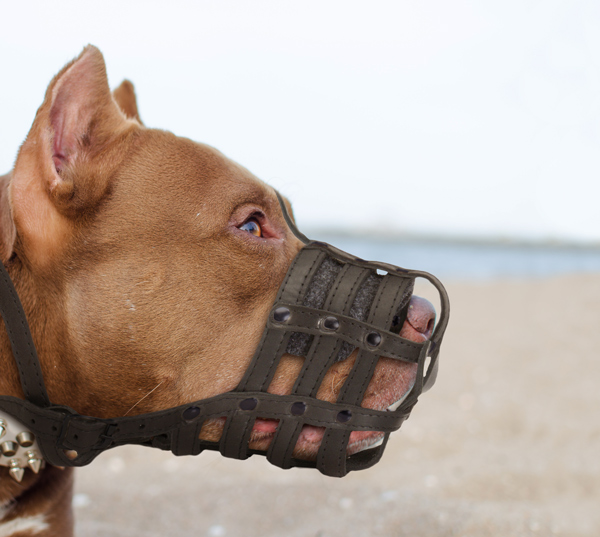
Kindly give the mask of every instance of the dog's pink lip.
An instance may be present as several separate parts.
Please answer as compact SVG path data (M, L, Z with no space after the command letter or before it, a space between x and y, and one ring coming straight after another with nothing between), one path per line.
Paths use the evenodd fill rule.
M325 432L325 428L304 424L297 442L296 447L308 455L316 456ZM375 431L352 431L347 445L347 455L351 455L368 448L378 442L383 437L383 433ZM254 425L250 442L266 442L268 446L274 436L278 425L278 420L257 418Z

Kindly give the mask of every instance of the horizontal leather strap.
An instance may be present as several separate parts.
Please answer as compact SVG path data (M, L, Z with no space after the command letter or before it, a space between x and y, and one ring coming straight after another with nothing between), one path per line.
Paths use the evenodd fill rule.
M352 405L341 405L296 395L284 396L259 392L228 392L212 398L165 410L138 416L103 419L79 415L69 409L61 407L40 408L27 401L7 396L0 397L0 409L4 410L26 425L36 436L46 460L55 465L79 466L87 463L99 453L110 447L127 443L144 443L159 435L169 435L178 429L203 420L240 413L267 419L279 419L284 418L305 424L343 430L375 430L383 432L390 432L398 429L408 414L407 410L401 409L391 412L368 409ZM292 403L305 403L305 412L299 416L291 414ZM63 456L60 450L75 450L80 454L76 460L70 460ZM257 400L253 410L241 410L240 403L249 400ZM185 411L197 407L197 415L191 420L185 420ZM343 421L338 420L341 411Z
M328 335L342 339L361 349L368 351L378 356L383 356L411 363L417 363L424 344L413 342L388 331L350 317L331 312L300 306L277 303L273 309L268 320L268 327L281 330L286 330L324 336ZM289 308L291 314L287 320L283 322L274 321L273 311L281 307ZM337 318L340 327L334 331L326 329L322 325L323 320L329 316ZM375 348L366 342L366 336L372 332L377 332L381 337L381 342Z

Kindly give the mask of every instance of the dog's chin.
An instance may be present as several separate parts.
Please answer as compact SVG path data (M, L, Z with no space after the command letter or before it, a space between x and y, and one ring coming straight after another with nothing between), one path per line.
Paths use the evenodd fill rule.
M304 425L295 446L292 456L297 459L306 460L316 460L317 456L325 431L325 427L317 427L310 425ZM274 436L278 420L257 420L251 436L249 447L260 451L267 451L270 444ZM382 432L368 431L353 431L350 436L346 452L348 456L369 448L375 445L382 440L384 435ZM270 429L268 433L264 430L266 427Z
M367 389L361 407L377 410L393 410L405 398L412 388L415 381L417 368L416 364L405 363L388 358L381 358L374 375ZM292 454L294 458L304 460L315 460L325 432L325 428L304 424L301 431ZM258 451L267 451L275 435L279 421L274 419L262 419L258 417L255 422L249 441L249 448ZM347 447L347 456L352 455L375 445L382 440L384 433L376 431L351 431ZM202 428L201 439L216 442L220 439L226 418L225 417L207 420Z

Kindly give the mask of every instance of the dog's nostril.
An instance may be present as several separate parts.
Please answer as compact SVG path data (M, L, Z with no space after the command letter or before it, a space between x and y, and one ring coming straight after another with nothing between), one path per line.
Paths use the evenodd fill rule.
M407 321L417 332L427 335L431 333L435 324L435 310L432 304L427 300L417 296L413 296L411 299L407 315Z

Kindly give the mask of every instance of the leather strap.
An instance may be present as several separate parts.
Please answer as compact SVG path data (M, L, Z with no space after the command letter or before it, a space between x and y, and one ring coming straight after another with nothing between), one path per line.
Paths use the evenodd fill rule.
M25 397L34 404L44 407L49 406L50 402L44 382L40 364L22 305L9 275L3 263L0 263L0 311L11 346L19 373L21 384Z

